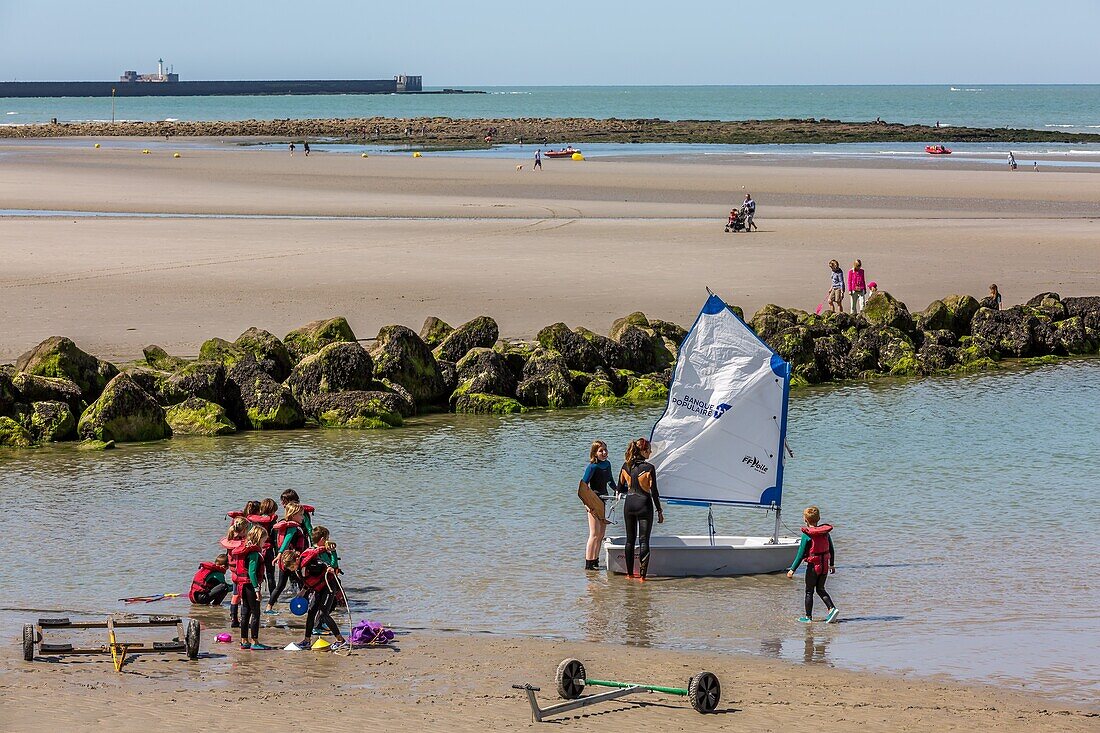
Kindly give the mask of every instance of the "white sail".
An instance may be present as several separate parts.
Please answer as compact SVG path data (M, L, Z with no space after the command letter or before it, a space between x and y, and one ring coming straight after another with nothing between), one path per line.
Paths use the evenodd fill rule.
M654 427L651 438L653 454L650 460L656 468L661 498L717 504L742 504L780 507L781 502L784 440L785 436L790 373L790 365L768 347L718 296L711 295L681 346L672 382L668 407Z

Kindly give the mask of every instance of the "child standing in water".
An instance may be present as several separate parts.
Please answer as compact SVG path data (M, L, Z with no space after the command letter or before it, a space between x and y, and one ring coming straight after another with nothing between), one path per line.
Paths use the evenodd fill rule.
M615 487L612 467L608 459L608 449L605 441L597 440L590 445L590 460L584 472L581 483L589 488L605 503L609 496L608 486ZM607 524L586 508L589 531L586 547L585 570L599 570L599 554L605 533Z
M221 546L230 554L243 543L249 524L244 516L237 516L232 522L225 537L220 541ZM233 593L231 599L231 628L238 628L240 624L239 617L240 592L238 582L234 574L231 578L233 586Z
M802 537L796 557L787 573L787 578L792 578L797 568L804 558L806 562L805 605L805 616L798 618L799 622L808 623L812 621L813 600L815 591L822 599L828 609L825 620L827 624L835 622L839 612L824 587L829 573L835 572L833 543L830 534L833 527L827 524L820 524L820 512L818 507L810 506L804 510L803 514L806 525L802 527Z
M266 650L271 648L260 643L258 637L260 617L263 570L263 546L267 541L267 533L262 527L254 526L247 533L244 543L232 552L234 580L238 582L242 608L241 617L241 649Z

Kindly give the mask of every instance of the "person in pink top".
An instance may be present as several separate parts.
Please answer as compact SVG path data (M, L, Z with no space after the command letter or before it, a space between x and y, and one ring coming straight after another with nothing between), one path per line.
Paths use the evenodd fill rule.
M865 272L862 268L861 260L856 259L853 264L852 269L847 272L847 287L851 300L851 313L856 314L862 311L865 300L866 288Z

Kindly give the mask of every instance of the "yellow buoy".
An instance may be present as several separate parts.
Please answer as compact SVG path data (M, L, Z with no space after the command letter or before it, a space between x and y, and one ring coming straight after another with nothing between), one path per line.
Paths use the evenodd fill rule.
M417 158L423 157L422 156L420 152L419 152L414 152L412 157Z
M175 158L179 158L181 157L180 153L176 152L173 156Z
M581 161L585 160L584 156L580 152L576 152L572 154L571 159L575 161Z
M367 158L369 157L367 153L365 153L365 152L361 154L362 159L363 158Z
M99 149L101 147L99 143L95 143L94 147L97 149Z
M150 150L148 149L144 149L140 152L142 152L142 154L150 154Z

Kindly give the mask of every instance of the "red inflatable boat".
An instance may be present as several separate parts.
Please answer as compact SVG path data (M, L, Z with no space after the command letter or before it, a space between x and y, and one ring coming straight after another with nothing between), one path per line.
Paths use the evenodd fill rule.
M952 153L951 150L941 145L930 145L925 148L926 153L934 155L948 155Z
M570 158L574 153L578 153L581 151L570 147L565 148L565 149L553 151L546 151L543 155L548 158Z

